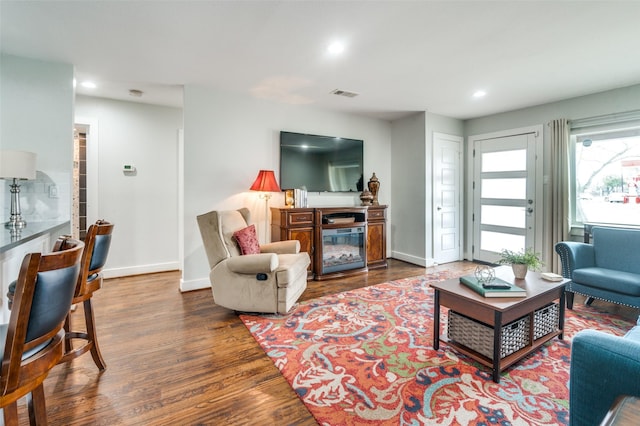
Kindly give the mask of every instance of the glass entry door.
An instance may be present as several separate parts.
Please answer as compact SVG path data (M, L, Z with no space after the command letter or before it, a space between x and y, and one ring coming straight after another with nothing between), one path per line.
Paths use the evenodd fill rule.
M534 246L536 217L536 137L534 133L517 135L474 141L474 204L473 223L474 229L473 258L480 261L495 262L499 259L499 252L503 249L518 251Z

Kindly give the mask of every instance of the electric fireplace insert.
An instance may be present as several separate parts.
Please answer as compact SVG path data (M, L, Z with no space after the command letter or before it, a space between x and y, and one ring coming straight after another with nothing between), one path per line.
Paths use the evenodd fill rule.
M366 260L365 255L365 226L353 226L328 229L322 229L322 274L324 274L365 267Z

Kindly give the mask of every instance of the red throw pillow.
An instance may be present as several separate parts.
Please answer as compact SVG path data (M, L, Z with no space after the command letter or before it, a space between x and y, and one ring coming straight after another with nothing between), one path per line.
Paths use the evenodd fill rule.
M233 236L236 240L239 246L242 255L253 254L260 254L260 247L255 227L253 224L247 227L237 231L233 233Z

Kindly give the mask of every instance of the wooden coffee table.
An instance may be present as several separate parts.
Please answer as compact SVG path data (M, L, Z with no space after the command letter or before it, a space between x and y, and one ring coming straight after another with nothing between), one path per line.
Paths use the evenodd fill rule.
M499 383L501 372L537 349L543 344L557 336L562 340L563 334L565 307L565 285L569 280L553 282L542 279L540 273L529 271L525 279L516 281L510 266L502 266L495 269L497 277L526 289L528 296L517 298L486 298L461 284L457 278L431 284L434 289L434 315L433 348L439 351L439 341L443 341L460 352L471 357L487 367L492 368L494 382ZM493 329L493 357L488 357L458 342L448 341L446 337L440 335L440 306L446 307L457 313L478 321ZM526 346L520 350L501 358L502 327L527 315L529 315L530 332ZM534 340L534 312L559 299L558 329Z

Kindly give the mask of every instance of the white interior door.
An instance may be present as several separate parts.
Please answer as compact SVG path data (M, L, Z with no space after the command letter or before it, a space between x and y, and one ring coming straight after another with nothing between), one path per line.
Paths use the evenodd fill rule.
M433 178L433 209L434 230L433 246L434 262L439 263L446 263L462 259L461 228L461 202L462 198L461 181L461 156L463 139L458 136L434 133Z
M527 133L473 141L474 168L473 191L474 196L473 223L474 234L472 250L474 260L496 263L499 258L499 252L503 249L519 251L529 248L535 249L536 225L536 193L537 149L536 145L537 133Z

